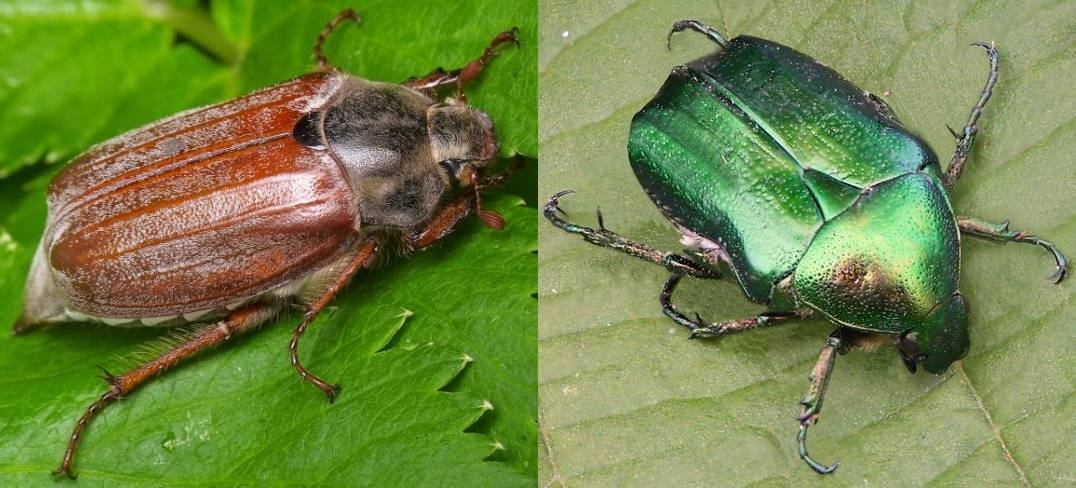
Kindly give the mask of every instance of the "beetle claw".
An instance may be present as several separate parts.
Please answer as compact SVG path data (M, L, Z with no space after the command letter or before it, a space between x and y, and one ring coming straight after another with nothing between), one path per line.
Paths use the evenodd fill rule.
M51 472L51 475L56 479L64 477L73 480L77 480L77 475L71 471L69 467L61 467Z
M1065 267L1061 266L1058 266L1055 272L1049 278L1053 284L1060 284L1064 280L1067 275L1067 271Z
M567 195L575 193L574 190L568 190L561 191L552 195L545 206L547 210L553 210L567 217L567 213L562 210L559 206L559 199Z
M1067 260L1057 247L1051 242L1041 239L1033 235L1028 236L1022 235L1018 235L1016 240L1036 244L1051 253L1055 261L1055 271L1047 278L1055 284L1061 283L1067 275Z
M520 31L518 27L514 26L509 30L510 38L510 42L514 43L517 48L520 48L521 46L520 40L518 39L518 35Z
M328 386L327 390L324 391L328 399L329 404L333 404L339 393L342 387L338 384L332 384Z
M671 50L671 40L673 35L678 32L685 30L692 30L706 36L723 48L729 41L721 33L697 20L677 20L672 26L667 36L667 48Z
M822 464L816 461L808 454L806 446L806 432L809 425L808 423L801 423L799 433L797 436L797 440L799 447L799 453L801 458L815 471L820 474L831 474L839 467L839 461L836 461L832 464L828 466Z

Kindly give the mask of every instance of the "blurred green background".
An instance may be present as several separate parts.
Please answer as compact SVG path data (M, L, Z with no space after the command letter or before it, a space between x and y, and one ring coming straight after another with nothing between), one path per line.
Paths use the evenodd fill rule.
M811 430L812 455L823 461L841 460L837 474L823 478L806 467L795 453L797 403L806 391L809 371L832 325L816 320L749 332L714 341L692 341L662 314L656 298L666 275L660 268L587 244L540 221L540 380L541 478L543 485L580 487L657 486L1073 486L1076 475L1071 459L1076 429L1073 284L1049 285L1052 260L1039 247L964 240L961 287L972 309L970 355L943 375L909 375L891 347L872 353L858 351L839 358L819 424ZM982 50L968 45L977 40L996 41L1001 52L1001 77L964 176L951 198L956 212L995 221L1011 220L1014 229L1036 231L1076 257L1076 210L1070 202L1076 186L1076 98L1070 96L1072 75L1076 72L1076 2L775 1L761 2L658 0L587 2L548 0L540 3L540 198L564 189L577 190L561 204L578 222L592 224L599 205L611 230L666 249L678 249L676 233L642 192L629 167L625 147L630 119L656 92L672 67L713 51L714 45L700 35L682 34L667 51L664 37L675 19L700 19L728 35L751 34L789 45L836 69L863 89L882 94L908 126L919 132L946 161L956 143L944 125L962 127L986 77L988 64ZM677 303L711 320L741 318L760 312L733 283L684 280Z
M331 62L347 71L373 80L398 81L441 67L456 68L479 54L495 34L518 25L522 48L506 46L468 93L470 102L489 113L496 125L504 157L524 156L529 167L484 203L504 213L509 227L497 233L470 221L438 247L361 274L306 333L301 352L308 367L345 387L334 406L298 378L288 363L287 344L299 314L291 311L253 335L239 338L180 367L105 410L89 428L75 463L79 485L168 486L534 486L537 471L536 286L536 3L487 0L448 2L403 1L135 0L7 0L0 3L0 243L0 292L8 298L0 307L0 327L12 324L20 311L23 280L45 220L44 189L55 170L90 145L180 110L227 99L313 70L312 43L323 25L344 7L353 7L364 17L360 26L344 25L326 43ZM57 326L18 338L0 333L0 486L54 485L48 473L57 466L76 418L105 388L95 364L120 373L130 361L125 357L162 331L121 329L85 324Z

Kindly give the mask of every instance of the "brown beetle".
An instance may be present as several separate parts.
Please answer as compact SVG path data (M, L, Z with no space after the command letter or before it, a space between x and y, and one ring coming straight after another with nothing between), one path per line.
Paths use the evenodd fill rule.
M450 232L460 220L474 211L489 227L503 228L503 218L480 207L479 190L502 182L506 174L485 178L479 173L496 158L497 144L489 116L467 105L461 88L479 74L502 42L518 42L515 29L497 35L482 55L461 69L447 72L439 69L424 77L393 84L364 80L333 69L322 52L323 41L341 21L361 19L348 8L326 25L314 47L319 70L221 104L187 111L106 141L73 160L51 183L48 193L48 220L27 280L24 310L14 329L17 334L45 324L73 321L96 321L119 326L167 326L207 322L166 353L118 377L105 372L110 388L78 419L57 474L70 476L74 452L85 426L102 408L190 356L259 326L292 302L300 301L307 309L290 342L291 362L303 379L321 389L332 402L338 389L305 369L297 357L298 342L305 329L357 271L371 264L386 240L400 240L408 249L424 249ZM435 89L455 85L457 96L436 102Z

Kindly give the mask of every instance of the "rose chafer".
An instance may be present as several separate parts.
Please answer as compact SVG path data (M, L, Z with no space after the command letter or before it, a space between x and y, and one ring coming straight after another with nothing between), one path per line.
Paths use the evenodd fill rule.
M1058 283L1065 277L1066 261L1054 244L1008 227L954 214L947 193L958 180L978 129L977 123L998 79L998 52L993 44L974 43L988 52L990 63L989 76L962 132L953 132L959 144L944 171L933 149L901 123L883 100L854 86L835 71L784 45L745 35L730 40L697 20L675 22L668 36L687 29L704 34L720 46L716 52L674 69L658 93L633 119L628 144L630 163L643 189L683 236L684 252L671 254L624 238L606 229L599 212L597 230L562 219L557 201L569 191L554 195L543 210L555 226L597 245L612 248L661 265L671 273L659 297L665 315L691 331L691 338L711 338L808 317L824 317L838 326L827 339L811 373L809 391L802 401L798 439L800 457L818 473L832 473L838 466L818 463L806 453L806 430L819 415L836 354L855 348L890 341L911 373L920 365L936 375L964 356L969 348L968 306L959 288L960 235L1039 245L1051 253L1057 267L1051 279ZM750 318L712 323L686 316L670 299L683 275L713 280L731 274L751 301L768 306L766 313Z

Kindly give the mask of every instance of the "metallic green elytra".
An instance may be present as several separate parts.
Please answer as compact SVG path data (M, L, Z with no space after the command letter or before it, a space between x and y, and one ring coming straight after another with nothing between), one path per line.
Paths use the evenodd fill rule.
M839 327L828 337L812 373L809 392L801 402L799 441L801 457L816 471L829 474L838 466L817 464L806 452L806 429L818 417L835 356L855 347L891 342L912 374L920 364L930 373L941 373L969 351L968 306L959 289L960 234L1008 242L1027 242L1050 250L1056 262L1055 283L1065 276L1065 259L1051 243L1001 225L955 215L947 193L959 176L978 129L977 122L998 78L998 52L992 44L975 43L989 52L991 64L988 80L958 140L957 149L944 172L933 149L900 122L885 101L854 86L835 71L790 48L768 40L746 36L729 39L697 21L679 21L668 35L688 28L708 36L720 46L717 52L675 68L657 94L632 120L628 143L629 161L643 189L683 236L684 253L668 253L625 239L606 229L599 213L598 230L577 225L558 215L560 192L544 208L551 223L594 244L610 247L664 266L671 274L659 298L666 315L691 330L691 337L713 337L811 316L824 317ZM753 318L710 323L683 315L670 299L682 276L713 279L727 274L736 280L750 300L768 306L768 312Z

